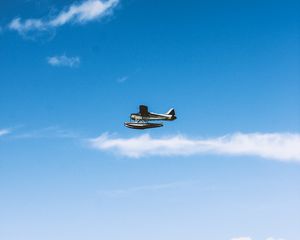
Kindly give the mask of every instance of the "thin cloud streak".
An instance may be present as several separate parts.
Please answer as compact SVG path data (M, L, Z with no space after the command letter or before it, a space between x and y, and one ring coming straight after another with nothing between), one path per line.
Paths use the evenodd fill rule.
M238 237L236 238L231 238L231 240L254 240L250 237ZM283 238L277 238L270 237L266 238L266 240L286 240Z
M252 240L252 238L248 237L239 237L235 238L230 239L232 240Z
M168 183L160 184L149 185L139 186L121 189L112 190L104 191L100 191L99 194L103 196L112 197L117 197L130 195L141 192L152 192L175 189L188 187L196 184L200 182L199 181L191 180L189 181L180 181ZM204 191L210 191L214 190L214 187L210 186L201 189Z
M269 237L265 240L286 240L283 238L279 238Z
M124 76L117 79L118 84L119 83L123 83L128 80L129 77L128 76Z
M19 17L15 18L9 23L8 28L17 32L22 35L32 31L45 31L62 26L68 23L81 24L98 19L105 16L109 15L114 7L118 4L119 0L109 0L105 1L97 0L89 0L81 2L80 4L73 4L66 9L62 11L52 18L28 19L23 20Z
M52 66L57 66L74 67L79 66L80 62L80 58L78 57L67 57L66 55L62 55L60 56L56 56L48 57L47 60L48 64Z
M151 156L184 156L210 154L245 156L254 156L282 161L289 161L300 162L300 134L286 133L252 133L248 134L240 133L236 133L214 138L202 139L193 139L180 135L158 138L153 138L148 134L144 134L136 137L128 138L115 138L106 133L96 138L88 140L89 145L94 148L103 151L111 151L120 155L133 158L137 158Z
M11 130L9 129L0 129L0 137L6 135L10 134L11 132Z
M80 138L78 134L68 130L62 129L60 127L54 126L50 126L45 128L29 131L22 133L18 133L12 136L13 139L20 139L18 140L25 139L33 139L52 138L69 139L73 139Z

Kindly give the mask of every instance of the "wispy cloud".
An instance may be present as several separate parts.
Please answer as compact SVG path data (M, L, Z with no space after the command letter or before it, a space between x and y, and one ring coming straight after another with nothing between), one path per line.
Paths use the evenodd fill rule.
M238 237L237 238L233 238L230 240L254 240L250 237ZM265 239L268 240L286 240L282 238L277 238L269 237Z
M158 184L148 185L138 186L126 188L112 190L100 191L99 194L104 196L111 197L127 196L133 194L141 192L153 192L165 190L169 190L187 187L191 186L195 184L199 183L199 181L191 180L189 181L180 181L168 183ZM214 189L213 187L206 187L201 190L205 191L210 191Z
M128 138L115 138L105 133L96 138L89 140L89 145L92 147L102 151L112 151L120 155L136 158L148 156L183 156L208 154L231 155L247 155L283 161L291 161L300 162L300 134L286 133L249 133L251 134L237 133L231 134L219 137L204 139L193 139L180 135L158 138L153 138L148 134L144 134L136 137Z
M60 56L56 56L48 57L47 60L48 64L52 65L53 66L60 66L71 67L75 67L79 65L80 63L80 58L76 56L77 57L67 57L66 55L62 55Z
M269 237L265 240L286 240L283 238L279 238Z
M129 77L128 76L124 76L117 79L118 84L119 83L123 83L128 80Z
M17 133L11 137L14 139L31 139L50 138L57 138L70 139L79 138L78 134L75 133L71 131L63 129L59 127L55 126L51 126L47 127L39 129L31 130L24 132Z
M21 34L32 30L36 30L40 31L48 29L47 28L47 26L42 20L38 19L30 19L23 21L22 23L20 18L14 18L9 25L10 30L14 30Z
M252 238L248 237L236 237L234 238L230 239L232 240L252 240Z
M99 0L87 0L77 4L73 4L66 8L66 10L63 10L56 15L52 17L38 18L34 19L34 18L22 20L20 17L15 18L9 23L8 28L12 30L16 31L20 34L23 35L31 31L45 31L50 29L59 27L69 23L77 24L81 24L98 19L105 16L109 15L114 7L118 4L119 0L109 0L105 1Z
M70 6L67 11L63 11L58 14L55 18L50 21L49 22L50 25L55 27L64 25L65 24L69 22L82 23L83 23L94 20L102 16L106 15L111 8L116 6L118 2L118 0L109 0L105 1L95 0L87 0L89 1L85 1L78 5L74 5L76 4Z
M11 133L11 130L9 129L0 129L0 137Z

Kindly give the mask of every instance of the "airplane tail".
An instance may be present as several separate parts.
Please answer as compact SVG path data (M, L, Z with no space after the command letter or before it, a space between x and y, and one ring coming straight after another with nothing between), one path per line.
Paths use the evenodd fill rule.
M172 108L165 114L175 116L175 112L174 108Z

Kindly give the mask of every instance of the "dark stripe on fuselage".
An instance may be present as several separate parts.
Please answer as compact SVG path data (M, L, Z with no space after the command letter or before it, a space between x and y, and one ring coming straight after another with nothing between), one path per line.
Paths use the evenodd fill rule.
M162 120L171 121L176 119L176 116L168 115L166 115L152 114L151 113L147 116L142 116L139 114L131 114L131 116L130 116L132 120L142 120L149 121Z

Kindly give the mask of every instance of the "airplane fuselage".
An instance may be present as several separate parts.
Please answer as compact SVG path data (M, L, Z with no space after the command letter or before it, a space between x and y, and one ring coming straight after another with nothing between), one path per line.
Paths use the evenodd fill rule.
M172 121L176 119L176 116L167 114L163 114L151 113L151 112L146 116L140 116L142 115L138 113L134 114L131 114L130 117L132 120L137 121L150 121L161 120Z

